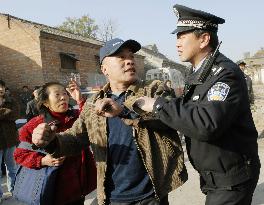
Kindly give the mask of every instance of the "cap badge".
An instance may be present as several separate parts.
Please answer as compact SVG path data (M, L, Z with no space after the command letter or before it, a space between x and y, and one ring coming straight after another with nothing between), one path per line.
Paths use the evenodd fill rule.
M193 101L197 101L200 97L201 96L197 95L193 97Z
M123 41L118 41L120 42L117 42L111 45L114 46L115 46L121 43L123 43Z
M174 14L176 15L177 21L180 17L178 10L175 8L173 8Z

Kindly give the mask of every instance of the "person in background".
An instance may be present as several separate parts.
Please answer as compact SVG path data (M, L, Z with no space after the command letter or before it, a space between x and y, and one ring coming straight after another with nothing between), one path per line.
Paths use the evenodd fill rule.
M246 63L245 62L241 60L242 61L238 61L237 63L241 70L243 71L245 79L247 84L248 94L250 104L253 105L254 103L254 95L252 81L251 77L245 73L246 65Z
M2 157L2 161L1 166L2 177L4 177L6 174L6 169L4 161L4 157Z
M11 93L8 87L7 86L5 90L5 94L7 97L11 97Z
M158 96L165 98L169 100L172 98L175 98L176 97L174 89L170 86L173 86L171 85L171 81L170 80L166 80L165 82L160 84L156 92L155 97L159 97Z
M7 182L8 192L12 192L14 184L15 177L16 171L16 164L14 160L13 155L15 148L18 143L18 134L17 132L15 120L18 118L19 114L19 109L17 104L15 100L5 95L5 90L6 86L4 81L0 80L0 131L1 129L0 136L0 164L2 164L2 159L4 159L5 166L7 171ZM3 191L1 185L0 187L0 202L1 202L3 195ZM2 176L1 169L0 171L0 176ZM0 181L2 181L2 177L0 177Z
M20 99L20 112L22 118L23 116L23 119L26 115L26 113L27 103L32 100L32 94L29 90L28 86L23 86L22 91L22 92L19 97Z
M26 113L26 117L27 121L28 121L34 117L38 115L39 115L39 110L38 112L37 105L38 93L40 89L40 86L35 86L33 93L34 99L33 99L27 103Z
M50 155L45 155L32 151L20 148L16 148L14 155L16 162L21 165L33 169L39 169L45 166L60 166L58 172L56 181L54 205L84 205L85 195L94 190L96 186L96 169L94 159L89 147L88 143L85 143L80 149L76 156L55 158ZM34 117L21 128L19 135L19 140L32 143L32 133L35 127L44 122L54 122L57 127L57 132L61 132L71 127L74 122L77 118L81 110L75 110L69 110L69 96L64 86L56 82L51 82L46 84L39 89L37 104L41 115ZM82 109L84 102L82 99L80 91L77 85L74 81L71 81L67 89L70 94L77 102L80 108Z
M154 117L159 119L168 126L179 131L185 135L186 145L187 152L191 163L198 172L200 176L200 185L202 192L206 194L206 205L250 205L254 191L258 181L260 170L260 163L258 153L258 146L257 142L258 134L252 116L248 99L247 86L243 73L237 65L217 50L219 44L217 33L219 24L223 24L226 20L203 11L193 9L177 4L173 7L178 18L177 28L173 33L177 35L177 48L180 59L184 62L190 62L192 66L191 72L187 78L183 97L169 100L160 97L156 99L147 97L140 98L134 103L135 108L150 112ZM216 55L213 59L213 53Z

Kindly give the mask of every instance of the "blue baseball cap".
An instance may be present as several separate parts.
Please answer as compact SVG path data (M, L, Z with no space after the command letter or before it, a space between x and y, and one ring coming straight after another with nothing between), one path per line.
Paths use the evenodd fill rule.
M100 64L101 64L104 58L108 56L111 56L117 53L123 48L127 48L131 49L132 52L135 53L141 49L141 44L136 41L131 39L126 41L123 40L118 38L115 38L110 40L106 42L105 42L104 46L100 48L99 57L100 55Z

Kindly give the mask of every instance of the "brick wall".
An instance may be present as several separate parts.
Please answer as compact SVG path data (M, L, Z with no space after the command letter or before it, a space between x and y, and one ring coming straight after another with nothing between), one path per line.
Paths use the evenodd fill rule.
M100 46L86 42L84 42L55 35L46 33L41 33L41 44L42 62L43 70L45 81L58 81L62 83L65 83L70 75L71 72L76 72L80 73L81 81L82 85L86 87L89 72L95 72L99 69L99 65L97 63L96 59L96 55L98 56ZM61 69L61 65L60 54L61 52L66 53L70 53L75 54L75 57L80 60L76 62L76 70L71 70Z
M22 86L25 85L29 86L31 88L36 85L43 83L42 65L41 60L39 41L39 31L32 26L23 23L17 20L12 18L8 21L7 16L0 16L0 79L3 79L12 92L16 92L20 91Z
M95 78L97 78L97 75L102 74L100 70L100 66L98 61L100 45L90 43L64 37L43 32L41 34L40 41L42 57L42 64L45 81L58 81L65 84L69 78L71 72L74 72L74 70L62 70L61 67L60 52L66 53L70 53L74 54L79 60L76 65L76 71L80 74L82 87L90 87L96 85ZM144 57L136 55L136 61L138 68L138 73L142 78L144 71L143 72L144 65Z
M94 80L101 73L98 58L99 50L101 46L100 43L92 43L45 32L43 32L36 25L21 21L11 17L9 18L5 15L0 15L0 79L4 79L12 93L20 92L23 85L28 85L31 89L37 85L41 85L49 81L58 81L65 84L68 79L72 70L68 71L61 69L60 52L75 54L78 59L76 67L76 71L80 74L82 86L85 87L94 85ZM144 80L144 57L136 54L137 71L140 77Z

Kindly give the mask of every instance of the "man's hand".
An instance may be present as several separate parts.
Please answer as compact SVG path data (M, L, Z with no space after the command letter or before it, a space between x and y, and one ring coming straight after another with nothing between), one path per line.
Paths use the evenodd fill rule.
M71 78L70 82L69 83L67 88L66 89L74 100L78 103L82 100L82 95L79 87L76 81Z
M122 112L123 108L122 106L117 103L117 102L110 98L102 98L104 99L99 99L95 102L95 106L94 109L97 114L101 116L108 117L113 117L117 116Z
M49 155L47 155L41 159L41 165L44 166L58 166L62 165L66 157L53 158L52 156L48 154Z
M32 143L36 145L38 147L44 147L48 145L53 139L54 141L55 135L56 126L53 125L51 126L46 123L41 123L33 130L32 137Z
M144 96L145 97L141 97L136 100L134 104L134 106L136 106L142 110L147 112L151 112L153 111L153 107L156 100L156 99Z

